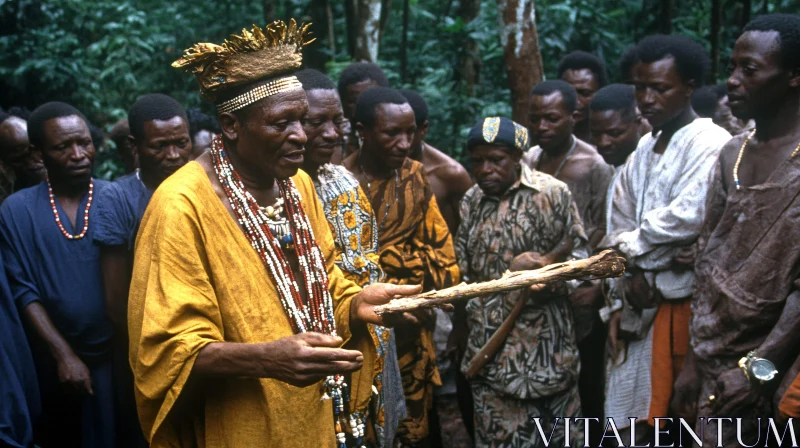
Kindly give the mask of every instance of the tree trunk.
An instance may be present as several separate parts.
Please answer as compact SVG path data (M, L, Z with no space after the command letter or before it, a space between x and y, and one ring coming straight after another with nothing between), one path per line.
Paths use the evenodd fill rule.
M505 66L511 92L512 110L512 119L526 127L528 123L528 112L530 100L530 92L534 85L541 81L543 77L543 64L539 46L535 22L535 6L533 0L498 0L498 11L500 18L501 39L504 49Z
M721 32L723 15L722 0L712 0L711 7L711 34L710 38L711 48L711 60L712 64L711 69L711 80L715 84L719 75L720 58Z
M661 0L661 8L659 20L660 26L660 32L663 34L671 34L672 32L673 3L673 0Z
M409 20L410 10L410 0L403 0L402 36L401 37L401 82L405 84L408 79L408 57L407 53Z
M462 91L472 98L475 94L475 86L478 82L481 62L478 51L479 51L477 43L465 32L460 58L460 81L462 85ZM480 0L461 0L458 13L466 27L479 16L481 4Z
M382 0L355 0L356 10L356 15L355 44L353 58L357 61L376 62L378 57L378 53L380 34L380 25L382 5Z

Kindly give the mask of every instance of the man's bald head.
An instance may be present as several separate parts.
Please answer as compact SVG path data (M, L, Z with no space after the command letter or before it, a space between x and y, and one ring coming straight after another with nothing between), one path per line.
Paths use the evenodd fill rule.
M0 159L16 169L19 165L26 154L28 153L30 145L27 130L27 122L19 117L13 116L9 116L0 123Z
M0 121L0 128L5 132L12 130L15 132L24 132L26 140L27 138L27 122L23 119L17 116L9 115L4 120Z
M27 129L27 121L17 116L0 117L0 159L10 167L16 173L16 185L20 188L35 185L46 177L46 171L42 162L40 152L30 145Z

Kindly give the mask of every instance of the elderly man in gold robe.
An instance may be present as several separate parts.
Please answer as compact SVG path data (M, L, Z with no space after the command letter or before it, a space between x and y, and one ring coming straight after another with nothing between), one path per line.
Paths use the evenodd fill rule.
M279 22L231 36L223 45L197 44L173 65L195 73L205 98L215 103L222 133L214 139L211 150L175 173L155 192L138 232L129 307L130 350L140 422L151 446L256 447L332 447L361 438L365 425L351 418L348 404L372 392L372 375L358 375L363 380L345 385L343 373L361 370L365 355L340 346L372 347L370 343L358 344L358 339L369 338L365 323L384 324L372 309L395 296L413 294L419 287L376 284L363 289L344 277L335 263L334 243L310 177L300 170L306 139L302 124L309 105L302 87L293 73L301 64L307 29L292 22Z

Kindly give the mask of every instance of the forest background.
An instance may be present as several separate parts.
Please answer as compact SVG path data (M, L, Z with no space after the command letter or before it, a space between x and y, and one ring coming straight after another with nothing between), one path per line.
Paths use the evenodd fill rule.
M593 52L606 61L610 80L619 81L618 58L640 38L653 33L680 33L704 43L712 57L712 74L708 82L724 81L731 49L743 25L756 15L775 12L798 12L798 0L307 0L219 1L173 0L169 2L150 0L0 0L0 107L23 106L32 109L46 101L61 100L77 106L95 124L107 132L141 94L153 92L168 93L187 107L198 107L211 114L214 108L200 99L194 78L169 66L186 48L197 42L221 42L228 34L249 26L292 17L311 23L317 41L306 48L305 66L323 70L335 79L345 66L356 59L376 62L386 71L393 86L419 90L431 108L428 142L462 161L466 132L481 116L510 115L523 124L527 119L527 93L539 80L554 77L559 58L574 50ZM107 142L96 163L96 176L112 179L122 171L111 141Z

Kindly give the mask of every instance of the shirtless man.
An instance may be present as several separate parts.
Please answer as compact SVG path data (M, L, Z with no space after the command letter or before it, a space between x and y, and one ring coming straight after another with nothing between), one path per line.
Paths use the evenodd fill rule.
M773 415L772 393L798 355L797 337L800 332L800 295L798 277L800 246L795 238L800 188L800 92L800 15L774 14L757 17L746 25L733 50L728 88L732 113L738 118L756 121L756 130L735 137L723 147L710 193L705 224L700 237L690 330L691 345L682 371L676 382L673 409L682 417L722 417L741 418L741 431L737 432L736 425L705 425L704 445L715 439L718 430L728 446L734 446L737 433L750 435L767 430L765 418ZM795 400L785 399L780 408L787 415L800 418L800 408ZM776 375L768 374L777 367Z
M422 163L439 207L451 233L455 235L460 220L459 213L459 204L464 194L473 184L471 177L462 165L446 154L425 142L429 127L427 102L417 92L409 90L400 90L401 94L408 100L415 114L417 128L409 157Z
M577 138L573 134L578 97L575 89L563 80L551 80L539 84L532 90L529 123L532 141L539 144L528 151L523 160L531 168L550 175L566 183L578 207L591 248L595 248L605 234L605 213L607 192L615 170L608 165L593 147ZM579 389L584 417L602 419L603 407L603 376L599 373L603 371L603 353L606 332L598 313L602 301L596 284L585 282L571 297L576 323L576 334L582 367L579 379ZM596 427L590 429L590 433L600 433Z
M546 173L567 184L577 204L591 246L595 248L605 233L605 198L613 173L613 168L609 166L592 146L573 135L578 100L576 90L565 81L551 80L540 83L532 91L529 118L529 127L533 142L538 144L527 152L523 159L530 168Z

